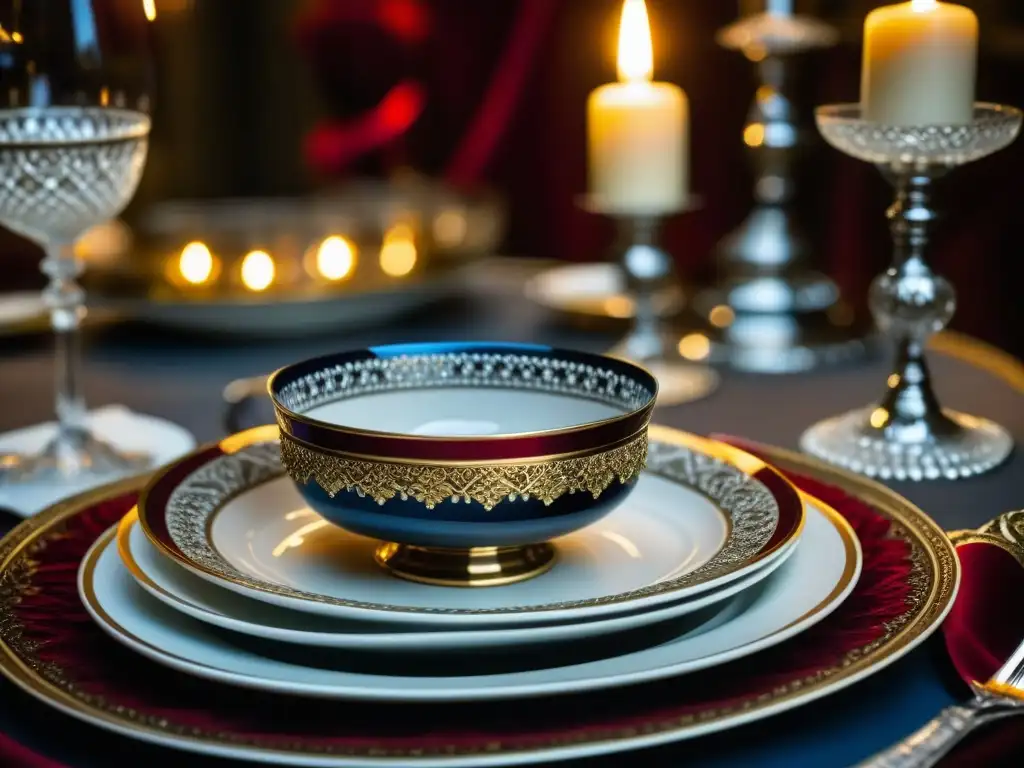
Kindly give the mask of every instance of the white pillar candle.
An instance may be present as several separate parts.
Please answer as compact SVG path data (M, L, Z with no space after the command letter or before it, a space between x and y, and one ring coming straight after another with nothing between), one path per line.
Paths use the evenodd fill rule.
M657 214L679 210L688 194L688 102L683 90L673 84L652 82L653 55L649 24L644 0L625 0L620 23L618 58L619 82L598 87L589 97L587 110L590 193L595 206L606 213Z
M861 99L863 118L874 122L900 126L944 124L966 124L972 121L977 63L978 22L974 13L966 7L930 0L914 0L905 3L878 8L867 16L865 25Z

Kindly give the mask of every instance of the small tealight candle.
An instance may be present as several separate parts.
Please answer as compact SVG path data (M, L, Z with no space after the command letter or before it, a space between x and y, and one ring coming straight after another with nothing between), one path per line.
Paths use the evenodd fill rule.
M246 254L241 263L240 274L243 285L248 289L254 292L262 292L271 286L275 279L276 269L274 261L270 254L262 250L255 250Z
M676 84L651 82L653 74L653 52L646 7L643 0L625 0L620 23L618 58L619 83L603 85L591 93L588 103L588 134L590 191L594 206L606 213L642 214L662 214L675 211L682 205L688 192L687 134L688 104L685 93Z
M861 100L863 118L882 124L900 126L968 124L973 118L977 58L978 22L974 13L966 7L930 0L913 0L905 3L878 8L869 14L865 24Z

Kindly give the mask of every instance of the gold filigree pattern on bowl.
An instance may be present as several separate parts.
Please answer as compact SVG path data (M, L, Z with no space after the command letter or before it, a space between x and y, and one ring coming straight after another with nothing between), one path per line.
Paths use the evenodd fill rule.
M381 505L394 498L413 499L432 509L444 502L477 502L488 512L503 501L539 499L547 506L565 494L588 493L596 500L614 482L625 484L636 479L645 466L648 446L647 436L646 432L631 438L623 445L590 455L555 459L546 461L454 466L373 461L313 450L286 436L281 437L282 461L291 477L302 484L313 480L333 498L340 491L352 491L363 497L369 497Z

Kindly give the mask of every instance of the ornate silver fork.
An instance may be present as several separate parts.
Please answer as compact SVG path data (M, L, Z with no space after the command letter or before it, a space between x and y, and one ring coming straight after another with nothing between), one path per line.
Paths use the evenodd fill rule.
M1024 640L1009 659L988 682L972 684L974 697L966 703L949 707L916 732L897 744L860 764L860 768L931 768L966 736L981 726L1006 717L1024 713ZM1008 550L1024 565L1024 510L1005 514L978 530L951 533L950 537L955 543L966 540L987 541Z

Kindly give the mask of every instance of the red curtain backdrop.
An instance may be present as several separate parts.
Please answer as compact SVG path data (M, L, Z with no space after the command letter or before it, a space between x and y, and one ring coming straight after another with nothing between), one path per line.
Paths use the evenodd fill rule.
M299 21L299 45L312 62L333 116L313 132L306 155L323 176L386 171L405 164L467 184L487 183L504 191L512 208L508 253L578 260L603 259L611 232L608 223L581 211L575 201L586 188L585 101L592 88L615 78L615 41L621 0L489 0L484 4L453 0L319 0ZM736 19L736 3L689 0L647 0L654 35L656 77L681 84L691 100L693 187L706 201L703 210L670 223L667 242L690 281L714 277L713 247L744 215L750 200L750 172L739 137L756 83L752 64L715 44L715 31ZM953 280L961 294L956 326L1020 351L1023 314L1013 292L1024 270L1015 255L1015 218L1023 196L1015 180L1024 163L1021 145L955 174L940 199L948 215L933 255L935 265ZM819 145L809 153L802 207L823 268L834 275L851 298L862 303L869 282L886 264L890 253L884 212L891 192L875 170ZM859 59L857 8L852 10L845 30L847 41L835 49L807 57L801 72L805 104L857 100ZM980 97L1012 103L1024 101L1014 61L986 54L981 65ZM363 121L377 120L376 137Z

